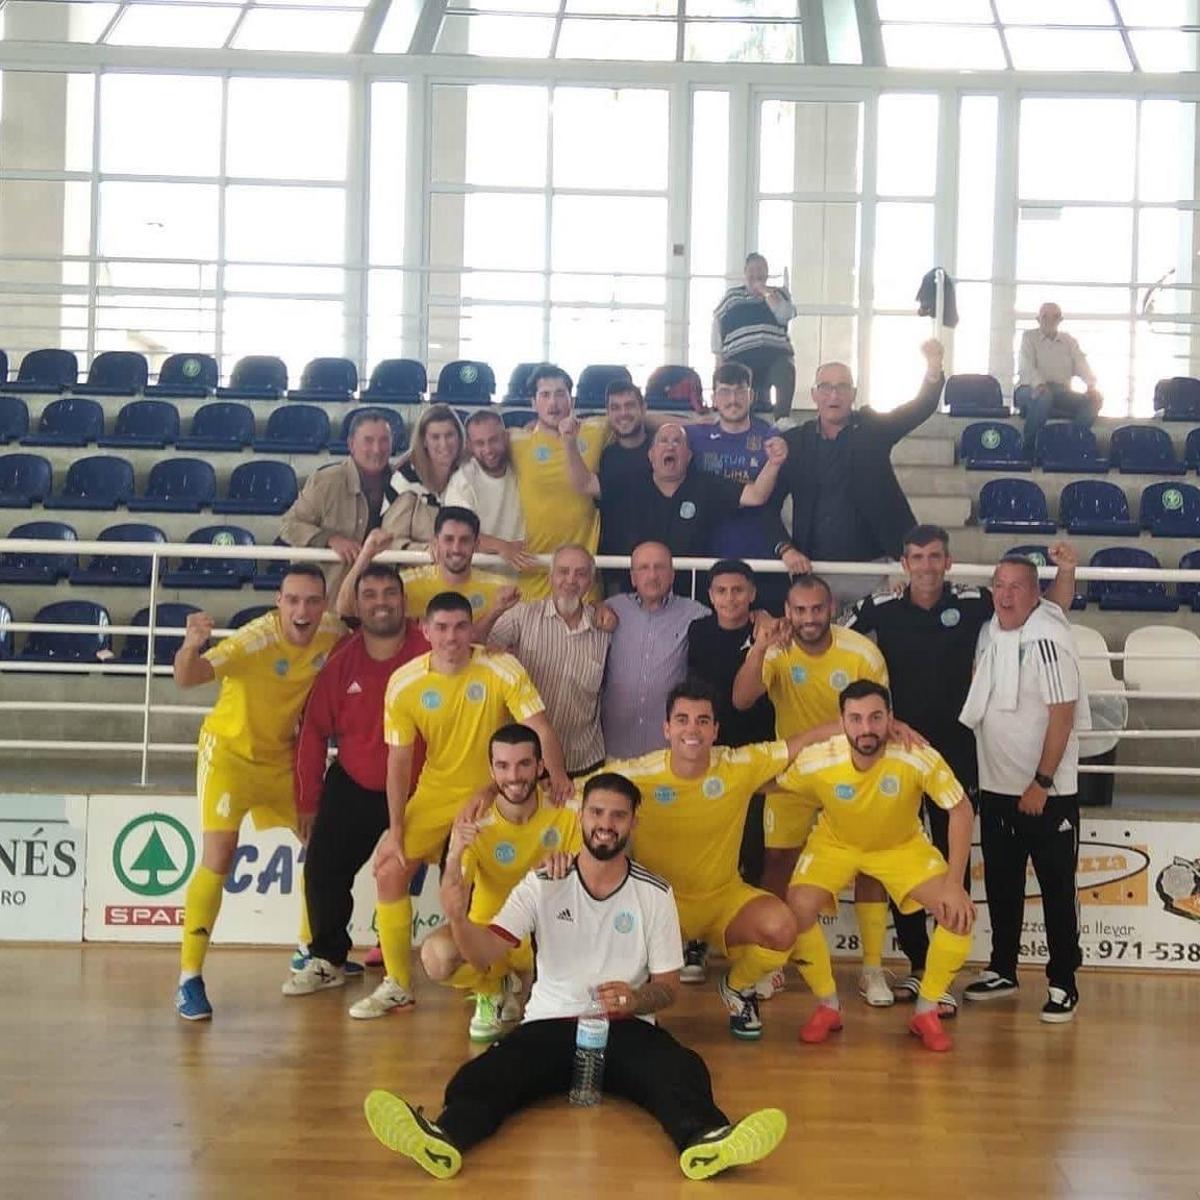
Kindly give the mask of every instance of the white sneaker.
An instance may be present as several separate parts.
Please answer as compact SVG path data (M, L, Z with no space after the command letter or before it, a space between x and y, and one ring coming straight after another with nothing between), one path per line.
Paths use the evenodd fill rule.
M503 1023L514 1023L520 1021L523 1011L522 1005L519 998L522 988L520 976L515 973L509 973L505 978L503 984L503 998L499 1018Z
M685 944L684 951L684 964L680 971L680 982L687 984L700 984L706 981L706 969L707 947L705 943L698 941L690 941Z
M280 989L285 996L307 995L320 990L344 986L345 974L344 970L321 958L309 958L301 969L293 971Z
M765 1001L782 992L786 989L786 975L782 967L772 973L761 978L757 983L755 988L757 997L760 1001Z
M390 977L385 977L370 995L358 1001L349 1008L349 1016L358 1019L373 1019L385 1016L390 1012L412 1008L415 1003L413 996L403 987Z
M874 1007L887 1007L895 1004L895 996L889 983L886 971L880 967L864 968L860 977L859 992L868 1005Z
M501 1014L503 999L502 995L475 994L475 1009L469 1024L469 1037L472 1042L491 1042L497 1040L503 1033Z

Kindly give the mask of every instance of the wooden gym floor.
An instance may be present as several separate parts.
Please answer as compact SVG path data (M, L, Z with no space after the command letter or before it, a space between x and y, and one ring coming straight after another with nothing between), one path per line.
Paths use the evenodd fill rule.
M734 1118L757 1106L779 1105L791 1119L788 1138L771 1160L706 1184L683 1180L672 1148L651 1118L616 1100L582 1113L557 1100L520 1115L470 1156L457 1180L439 1184L374 1143L361 1116L361 1099L372 1086L397 1090L437 1115L443 1082L468 1051L466 1003L422 980L417 1011L372 1022L353 1022L344 1012L364 984L293 1000L278 993L287 968L287 951L215 949L205 975L217 1014L213 1023L185 1024L172 1011L177 952L168 946L5 947L0 978L0 1196L22 1200L332 1196L489 1195L650 1198L709 1195L772 1197L1007 1200L1063 1197L1186 1200L1200 1199L1200 1050L1197 1035L1200 981L1195 975L1084 973L1080 1014L1072 1026L1045 1026L1036 1019L1044 994L1040 972L1027 971L1020 1000L970 1007L954 1024L957 1046L948 1056L925 1053L905 1031L907 1007L870 1011L856 999L852 972L841 970L847 1028L825 1047L801 1047L794 1034L810 1003L798 982L763 1008L767 1034L758 1045L733 1042L711 986L688 988L665 1022L678 1037L703 1053L713 1073L719 1102Z

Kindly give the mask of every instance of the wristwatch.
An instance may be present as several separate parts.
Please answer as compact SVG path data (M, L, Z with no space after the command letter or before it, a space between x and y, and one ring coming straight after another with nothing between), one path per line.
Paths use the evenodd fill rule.
M791 542L787 541L778 541L774 548L774 553L775 557L779 557L786 551L794 548Z
M1054 786L1054 779L1052 775L1046 774L1039 772L1035 772L1034 778L1034 782L1048 792Z

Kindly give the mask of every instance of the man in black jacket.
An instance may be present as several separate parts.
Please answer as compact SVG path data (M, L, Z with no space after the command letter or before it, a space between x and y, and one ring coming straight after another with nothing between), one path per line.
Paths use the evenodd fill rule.
M892 447L935 412L944 383L942 344L933 338L921 346L928 367L917 397L887 413L854 409L855 388L849 367L837 362L823 364L817 371L811 393L818 416L783 435L790 451L780 473L779 491L791 495L793 510L792 544L810 559L824 561L867 562L900 558L904 533L917 522L889 461ZM839 603L848 603L873 590L880 580L861 576L843 576L833 587Z

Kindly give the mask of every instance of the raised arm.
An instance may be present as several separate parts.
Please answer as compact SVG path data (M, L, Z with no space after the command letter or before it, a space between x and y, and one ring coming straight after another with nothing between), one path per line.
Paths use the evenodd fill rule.
M543 711L527 717L525 721L537 734L541 743L543 757L548 771L552 803L557 807L562 807L574 796L574 785L567 774L563 752L557 735L553 729L544 710Z
M778 481L779 473L788 455L787 443L780 437L771 437L764 443L767 461L754 481L744 486L741 493L740 502L741 507L756 507L764 505L771 499Z
M214 624L212 617L204 611L188 614L184 636L173 662L173 674L176 685L181 688L192 688L215 680L215 672L211 663L203 657L203 651L211 637Z
M336 612L339 617L353 619L357 618L356 588L358 579L365 568L376 556L390 548L394 540L392 535L379 528L370 532L364 542L362 547L344 576L336 600Z
M596 499L600 497L600 478L585 464L579 450L577 440L580 424L578 419L573 414L559 423L559 432L563 445L568 478L572 486L579 494Z
M748 710L767 690L762 678L763 665L767 651L776 640L776 632L773 622L759 622L755 628L753 643L733 682L731 697L734 707L740 711Z
M1058 568L1056 575L1044 597L1056 604L1064 613L1070 611L1075 595L1076 571L1078 564L1078 556L1073 547L1067 542L1059 541L1049 547L1048 552L1050 559Z

